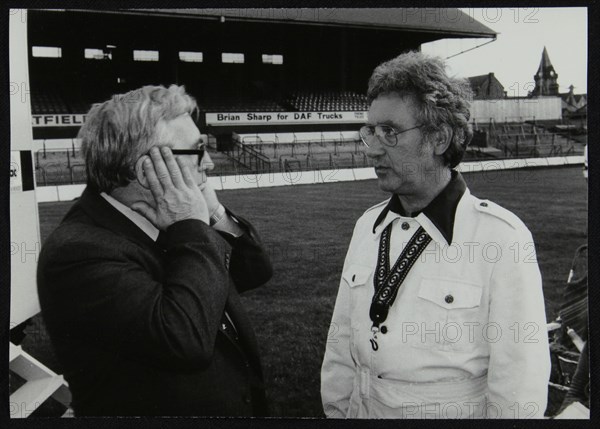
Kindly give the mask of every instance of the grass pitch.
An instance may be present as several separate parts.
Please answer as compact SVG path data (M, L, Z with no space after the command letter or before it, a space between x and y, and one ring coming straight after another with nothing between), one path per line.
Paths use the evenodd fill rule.
M343 263L355 221L368 208L390 196L379 190L375 180L322 185L306 185L259 189L234 190L218 192L221 202L251 221L259 232L271 255L275 271L272 280L260 289L245 294L242 299L253 322L261 349L271 411L274 416L298 417L302 416L323 417L319 389L320 368ZM587 241L587 186L579 166L556 168L484 172L466 174L465 179L474 195L492 200L517 214L532 231L543 279L547 319L552 320L556 315L575 249ZM54 357L39 314L28 329L29 334L23 344L24 349L52 368L61 371ZM72 203L43 203L39 205L42 242L57 225Z

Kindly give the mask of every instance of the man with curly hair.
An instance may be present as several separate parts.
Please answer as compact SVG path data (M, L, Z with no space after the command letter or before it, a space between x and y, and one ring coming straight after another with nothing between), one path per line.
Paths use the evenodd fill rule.
M370 78L367 96L369 104L368 121L359 131L368 157L372 160L380 189L390 193L391 198L367 210L357 222L343 268L322 369L321 389L324 412L329 417L380 418L527 418L543 416L546 407L549 370L550 366L541 278L531 233L516 215L490 201L473 197L457 167L473 134L469 124L471 91L466 81L448 77L443 60L410 51L378 66Z

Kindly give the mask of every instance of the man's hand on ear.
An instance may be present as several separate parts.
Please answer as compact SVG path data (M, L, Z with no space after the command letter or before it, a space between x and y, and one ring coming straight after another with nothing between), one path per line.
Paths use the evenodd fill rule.
M154 208L146 202L139 201L132 205L131 209L143 215L159 229L164 231L171 225L176 222L187 219L197 219L209 224L209 211L207 202L202 192L198 187L188 167L178 162L173 155L169 147L164 146L160 148L154 147L149 151L150 156L145 156L141 159L145 182L144 186L149 188L155 201Z

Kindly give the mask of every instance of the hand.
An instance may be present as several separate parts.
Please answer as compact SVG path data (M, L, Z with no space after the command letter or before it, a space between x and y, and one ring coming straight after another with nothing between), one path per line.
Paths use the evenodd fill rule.
M155 201L155 208L146 202L140 201L133 204L131 208L145 217L159 229L164 231L171 225L176 222L187 219L199 219L209 225L209 212L206 200L197 185L188 167L176 160L169 147L165 146L160 148L156 147L151 148L150 157L146 156L143 162L143 168L150 190Z
M210 216L214 215L214 214L221 205L218 199L215 191L213 187L207 180L206 182L199 186L200 189L204 197L207 204L208 209Z

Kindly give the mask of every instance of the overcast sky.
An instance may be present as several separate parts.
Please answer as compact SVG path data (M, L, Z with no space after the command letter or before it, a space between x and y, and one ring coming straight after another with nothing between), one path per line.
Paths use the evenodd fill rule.
M539 66L543 49L545 45L551 61L557 74L561 92L568 92L568 87L573 83L575 93L587 93L587 9L582 7L574 8L490 8L483 9L467 8L461 10L498 33L497 40L491 43L446 60L451 72L462 77L482 75L493 71L510 96L525 96L534 86L533 77ZM422 45L423 52L439 55L445 58L486 42L486 39L448 39Z

